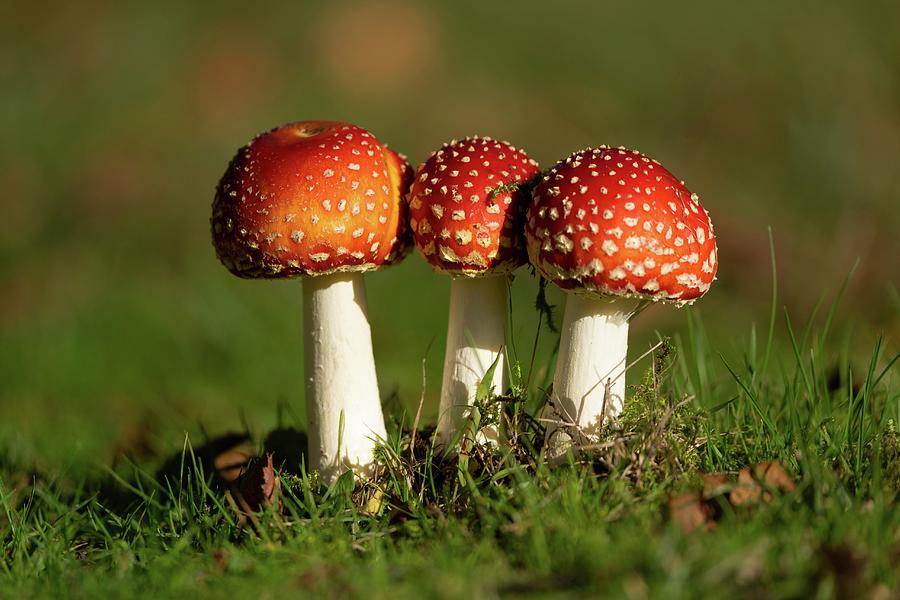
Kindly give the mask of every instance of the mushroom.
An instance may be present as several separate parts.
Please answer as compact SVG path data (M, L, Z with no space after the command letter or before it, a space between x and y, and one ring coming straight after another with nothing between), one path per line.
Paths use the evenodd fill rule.
M717 250L712 224L698 197L657 162L636 151L603 146L579 151L554 166L535 187L527 215L526 235L529 258L543 276L568 292L552 392L561 418L589 436L597 436L605 416L618 416L623 408L628 328L630 320L649 302L666 301L681 306L692 303L707 292L717 273Z
M505 142L485 137L470 137L445 144L418 168L410 192L410 224L417 248L435 270L451 275L450 308L437 433L438 445L448 450L457 439L479 385L494 364L492 387L505 390L506 371L501 354L506 334L509 274L526 261L523 236L524 214L529 195L522 187L540 173L537 164L522 151ZM497 439L496 429L488 427L481 432L486 439Z
M404 158L386 147L367 131L351 124L322 121L306 121L288 124L261 134L238 151L218 184L212 210L212 239L219 259L233 274L243 278L303 278L303 313L305 328L305 385L308 420L310 464L319 471L325 481L332 481L348 467L364 477L372 472L374 444L386 437L375 369L362 273L400 261L411 247L407 227L405 194L412 173Z

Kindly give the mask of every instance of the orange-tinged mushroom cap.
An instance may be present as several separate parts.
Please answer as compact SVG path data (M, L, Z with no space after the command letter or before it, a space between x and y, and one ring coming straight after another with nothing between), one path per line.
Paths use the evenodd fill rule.
M285 125L259 135L238 151L219 183L213 204L212 220L213 240L219 260L235 275L248 278L281 278L351 271L367 271L398 261L409 249L405 210L409 167L403 158L382 144L366 130L347 123L320 121L305 121Z

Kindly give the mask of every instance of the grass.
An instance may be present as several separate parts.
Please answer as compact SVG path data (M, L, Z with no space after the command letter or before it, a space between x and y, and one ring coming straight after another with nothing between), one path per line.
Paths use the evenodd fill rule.
M799 328L785 312L781 328L773 321L763 341L751 331L741 354L726 356L709 343L701 317L689 311L686 336L657 344L650 358L630 373L630 399L620 421L608 430L609 443L570 454L561 464L549 465L541 456L542 431L536 415L544 401L546 382L525 383L530 367L514 368L513 394L500 397L482 393L482 418L504 420L510 443L504 452L473 444L468 433L461 458L441 461L432 454L428 429L411 434L412 416L398 412L382 452L383 469L374 483L355 487L347 476L327 490L302 468L302 459L268 442L261 446L275 451L280 488L276 504L247 520L210 461L221 449L209 444L169 449L169 455L122 461L89 478L68 476L64 471L36 472L10 452L0 468L0 594L12 597L110 595L275 597L283 593L309 592L326 597L489 597L494 596L581 597L598 594L624 598L771 597L891 597L900 584L900 512L895 505L900 484L900 395L897 360L881 337L874 340L865 366L848 359L849 336L832 341L836 300L823 319L814 314ZM670 514L669 498L698 487L703 473L731 473L761 461L779 461L797 483L796 490L747 507L720 502L713 529L684 532ZM224 448L241 438L219 441Z

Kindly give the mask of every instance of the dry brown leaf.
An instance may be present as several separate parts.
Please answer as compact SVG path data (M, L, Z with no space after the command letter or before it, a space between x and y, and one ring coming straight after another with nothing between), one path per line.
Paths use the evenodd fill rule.
M691 491L669 499L669 508L671 517L676 521L684 534L690 533L698 529L707 530L715 528L714 510L703 498L700 491Z
M704 499L708 500L713 497L722 495L729 487L729 480L727 475L723 473L711 473L702 475L703 483L703 488L702 495Z
M772 488L787 493L793 492L796 488L795 482L779 462L776 461L772 462L761 463L757 465L757 469L761 469L765 483Z
M729 495L729 500L733 506L748 506L757 504L761 501L768 503L772 501L773 497L770 490L787 493L795 490L796 486L793 480L778 461L759 463L750 467L745 467L740 471L736 485Z
M241 511L249 515L257 512L265 507L277 508L278 496L280 489L280 480L275 473L273 463L273 455L269 452L266 456L254 459L246 470L237 480L233 482L231 491Z

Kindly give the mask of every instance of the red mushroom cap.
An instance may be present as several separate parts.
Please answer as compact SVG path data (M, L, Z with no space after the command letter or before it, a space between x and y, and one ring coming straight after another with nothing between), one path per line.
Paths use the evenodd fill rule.
M592 293L689 303L705 294L715 277L717 266L716 242L709 216L696 195L657 162L636 151L602 147L579 151L553 167L535 188L527 216L526 234L529 257L542 274L563 289L580 290Z
M259 135L237 152L219 183L213 204L212 220L213 240L219 259L235 275L248 278L281 278L349 271L367 271L398 261L409 249L409 240L405 216L409 166L401 156L386 148L369 132L351 124L322 121L304 121L285 125Z
M417 248L435 269L459 275L476 276L494 272L510 272L525 262L524 241L522 234L525 208L529 200L528 190L521 187L539 175L539 166L522 151L505 142L485 137L470 137L443 145L417 170L410 194L410 224Z
M394 246L394 253L385 262L386 266L400 261L408 255L413 246L412 233L408 225L409 214L408 195L414 174L406 156L402 153L398 153L385 146L385 156L388 174L391 180L392 196L400 199L397 228L385 230L385 243L389 246ZM392 241L393 236L397 239Z

